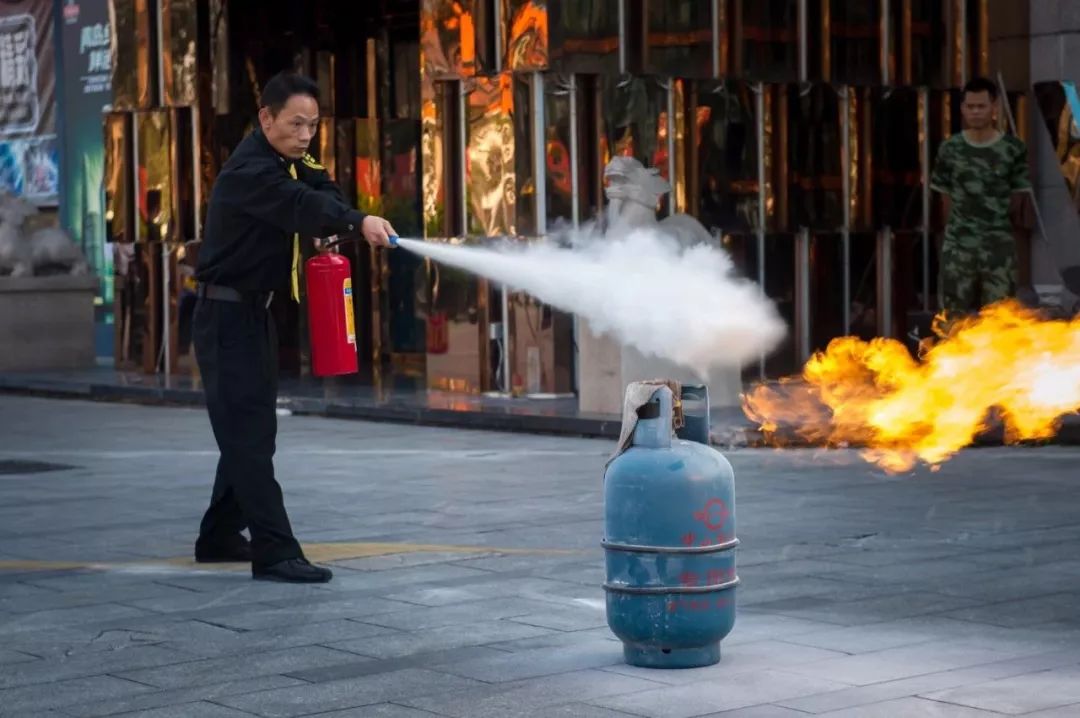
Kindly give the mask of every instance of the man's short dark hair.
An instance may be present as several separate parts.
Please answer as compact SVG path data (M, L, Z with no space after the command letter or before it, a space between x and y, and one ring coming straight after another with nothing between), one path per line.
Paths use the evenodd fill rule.
M991 101L997 100L998 94L998 89L996 84L992 81L984 77L975 77L967 82L963 88L963 95L970 93L977 94L983 92L987 92Z
M273 117L280 112L291 97L298 95L308 96L319 102L318 86L311 79L295 73L284 72L276 75L267 82L261 94L260 107L267 107Z

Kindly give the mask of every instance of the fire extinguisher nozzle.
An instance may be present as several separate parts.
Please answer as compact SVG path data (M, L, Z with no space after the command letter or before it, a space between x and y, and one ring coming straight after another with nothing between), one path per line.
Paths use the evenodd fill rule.
M397 247L399 242L399 237L396 235L389 235L388 240L389 238L389 243L391 247Z

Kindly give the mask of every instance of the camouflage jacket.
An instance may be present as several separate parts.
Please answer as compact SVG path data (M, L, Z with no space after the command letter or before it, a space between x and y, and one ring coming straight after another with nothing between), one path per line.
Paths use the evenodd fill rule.
M962 132L950 137L941 144L931 178L931 189L949 196L952 206L947 222L947 235L955 237L978 237L989 232L1010 232L1011 228L1008 214L1012 193L1030 187L1025 145L1020 139L1007 134L985 145L972 144Z

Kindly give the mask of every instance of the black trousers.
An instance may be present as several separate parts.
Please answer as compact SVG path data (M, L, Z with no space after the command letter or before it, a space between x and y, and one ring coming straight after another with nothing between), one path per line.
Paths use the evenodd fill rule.
M273 318L263 303L218 301L199 298L193 317L193 336L196 358L202 376L210 421L220 452L210 505L201 522L199 544L210 547L233 539L245 526L250 529L253 564L267 565L302 556L302 551L292 532L281 489L274 475L273 458L276 446L277 340Z

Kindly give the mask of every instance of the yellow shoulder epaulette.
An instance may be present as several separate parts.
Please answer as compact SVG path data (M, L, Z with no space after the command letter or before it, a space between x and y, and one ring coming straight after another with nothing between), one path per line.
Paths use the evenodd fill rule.
M302 162L308 167L312 169L319 170L325 170L324 166L320 164L309 154L305 153L302 158Z

